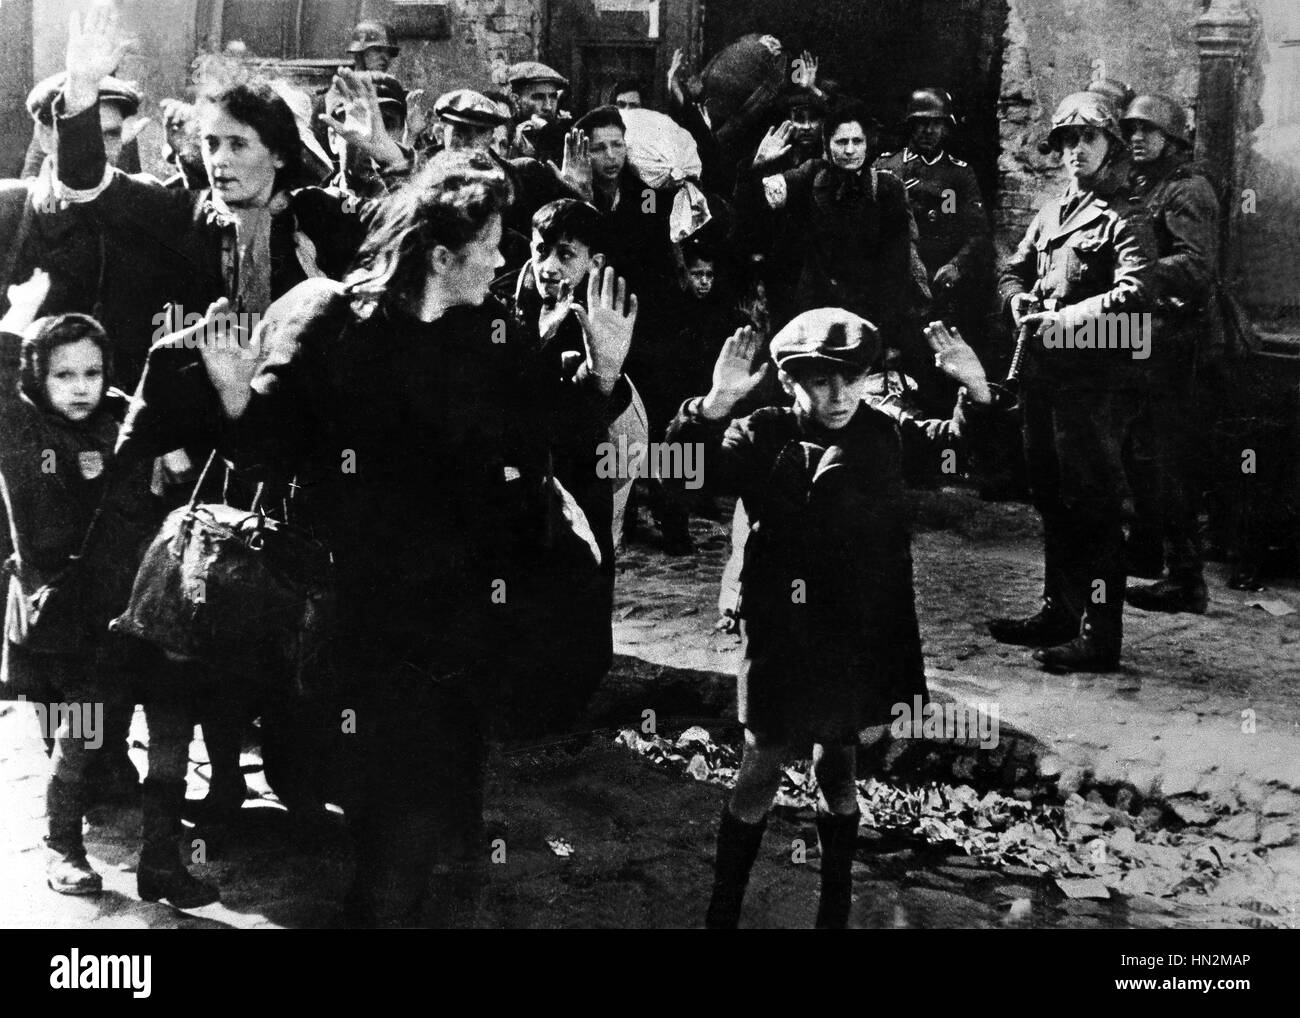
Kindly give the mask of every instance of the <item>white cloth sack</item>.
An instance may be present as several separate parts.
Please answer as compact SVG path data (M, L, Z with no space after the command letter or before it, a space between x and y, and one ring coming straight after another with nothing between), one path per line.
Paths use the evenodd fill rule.
M675 187L676 191L670 216L670 238L675 243L679 243L704 226L712 218L707 202L697 183L703 168L696 144L690 133L665 114L645 109L620 110L626 129L626 140L629 158L644 181L653 188Z

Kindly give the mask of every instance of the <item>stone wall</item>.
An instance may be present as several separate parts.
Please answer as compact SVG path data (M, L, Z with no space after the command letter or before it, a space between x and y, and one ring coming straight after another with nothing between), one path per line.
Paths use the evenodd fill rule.
M451 34L449 39L430 40L408 39L399 40L402 50L394 69L408 89L424 88L430 105L436 96L455 87L493 88L506 89L505 70L510 63L536 58L542 29L543 0L450 0ZM364 15L384 19L389 2L364 2Z
M1057 156L1040 154L1038 144L1046 138L1053 109L1066 94L1085 88L1092 78L1105 76L1124 80L1137 90L1169 93L1191 107L1196 99L1198 54L1194 39L1194 21L1202 12L1202 0L1069 0L1046 3L1041 0L1011 0L1004 40L1002 85L999 103L1001 146L998 166L1000 189L994 218L1001 247L1014 248L1037 208L1065 182Z
M428 106L438 94L455 87L504 88L504 74L507 64L537 57L544 0L450 0L450 37L441 39L398 39L402 51L392 69L408 88L423 88ZM160 98L185 96L192 60L207 28L196 25L200 5L194 0L125 0L120 5L125 30L136 38L137 44L122 64L121 75L139 82L147 97L142 113L154 119L140 137L142 166L156 173L164 172L160 159L162 139L157 103ZM86 6L86 0L42 0L34 5L31 34L31 74L27 85L62 68L69 12ZM357 15L387 20L392 6L387 0L360 0ZM346 34L339 41L340 57L347 42Z

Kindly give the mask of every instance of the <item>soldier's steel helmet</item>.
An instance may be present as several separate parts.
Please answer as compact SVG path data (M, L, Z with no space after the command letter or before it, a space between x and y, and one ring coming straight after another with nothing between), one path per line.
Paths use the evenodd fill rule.
M905 119L909 121L916 119L946 119L955 126L956 120L953 109L951 96L944 90L932 86L913 90L906 108Z
M1187 117L1183 107L1175 100L1167 96L1155 94L1137 96L1128 107L1120 121L1122 127L1128 129L1133 122L1144 121L1154 125L1168 137L1183 146L1190 146Z
M1098 92L1084 91L1070 94L1061 101L1053 116L1048 141L1051 148L1059 151L1062 147L1061 132L1064 128L1089 126L1107 133L1117 145L1125 145L1116 116L1106 97Z
M399 51L399 47L392 43L392 34L389 28L380 22L371 20L358 22L354 29L346 52L355 54L373 48L385 49L390 57L395 57Z

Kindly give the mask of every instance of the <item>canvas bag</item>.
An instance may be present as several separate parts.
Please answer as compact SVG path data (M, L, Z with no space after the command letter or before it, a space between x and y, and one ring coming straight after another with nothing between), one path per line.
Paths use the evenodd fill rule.
M198 498L216 456L213 452L198 480L189 503L171 512L149 547L138 569L126 610L109 624L111 630L149 641L175 657L197 660L218 671L245 679L286 674L295 693L309 695L323 657L334 614L335 590L332 560L325 546L297 526L264 513L259 506L261 492L247 511L221 503L201 503Z

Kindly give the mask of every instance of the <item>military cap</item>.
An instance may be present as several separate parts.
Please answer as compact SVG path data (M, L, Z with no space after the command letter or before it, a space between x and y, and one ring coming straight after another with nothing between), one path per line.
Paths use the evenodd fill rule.
M796 361L821 361L840 367L862 372L876 359L880 348L879 334L874 324L842 308L818 308L801 313L784 326L773 339L770 346L771 357L780 369Z
M1156 94L1138 95L1128 107L1120 120L1121 128L1130 129L1135 121L1144 121L1152 124L1161 130L1165 135L1184 147L1190 147L1191 143L1188 130L1187 117L1183 107L1175 100L1167 96Z
M388 27L380 22L372 20L364 20L355 25L350 42L347 48L347 53L357 53L372 48L378 48L386 50L390 57L396 57L400 48L392 43L392 34Z
M923 87L912 92L906 110L905 119L909 121L915 119L937 119L946 120L955 125L956 119L953 110L951 94L937 87Z
M481 93L468 89L456 89L440 96L436 101L434 107L435 115L442 120L482 128L494 127L507 121L509 117L503 116L499 104Z
M556 71L545 64L535 61L525 61L511 65L508 69L507 78L512 87L517 84L532 82L552 82L561 87L568 87L568 81Z
M1123 147L1125 143L1116 115L1107 98L1102 92L1084 91L1067 95L1058 106L1053 116L1048 142L1051 147L1059 151L1061 147L1061 133L1065 128L1089 126L1108 134L1114 142Z
M27 96L26 107L32 118L48 124L53 122L53 104L63 90L67 72L59 72L38 83ZM114 103L121 107L124 116L133 116L138 112L142 99L140 91L129 82L110 76L102 79L99 86L99 98L101 102Z

